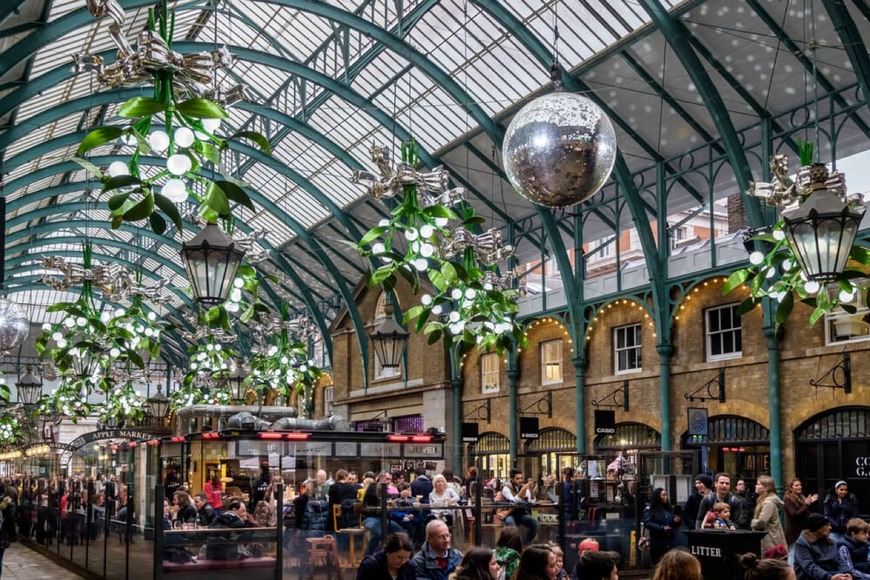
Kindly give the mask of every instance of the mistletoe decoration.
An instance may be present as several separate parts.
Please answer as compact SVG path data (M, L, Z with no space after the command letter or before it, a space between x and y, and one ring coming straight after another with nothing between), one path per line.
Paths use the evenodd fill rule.
M492 349L500 353L525 344L525 335L514 317L518 311L516 290L511 289L512 276L499 274L497 263L511 255L512 248L501 245L501 233L496 229L479 234L474 232L486 221L470 206L463 204L455 210L448 206L462 201L456 190L446 190L447 175L441 168L429 174L422 174L413 169L419 162L416 145L413 141L402 145L402 162L393 173L382 148L373 148L373 159L380 169L381 177L365 172L356 172L351 180L356 183L370 183L369 194L379 198L397 197L389 218L367 232L355 246L358 252L371 260L372 270L366 279L369 287L380 285L388 292L395 287L400 277L406 280L415 295L421 294L421 303L404 312L403 322L428 335L429 345L443 339L446 348L456 345L465 351L475 346L484 351ZM459 224L449 228L451 221Z

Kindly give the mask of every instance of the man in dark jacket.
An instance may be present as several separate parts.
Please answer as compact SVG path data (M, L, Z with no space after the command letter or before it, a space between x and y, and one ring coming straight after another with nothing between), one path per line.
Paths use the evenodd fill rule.
M411 493L419 499L421 503L429 504L429 495L433 489L432 481L424 474L420 474L415 478L411 484Z
M216 560L228 560L240 558L239 545L244 538L235 532L221 535L216 534L209 537L206 546L206 558ZM212 528L242 529L246 527L247 510L244 503L234 500L229 505L229 510L215 518Z
M216 517L216 513L212 505L208 501L208 496L203 491L201 493L194 495L192 499L197 512L197 518L201 526L212 527Z
M426 539L420 551L413 556L412 561L417 579L447 580L462 560L462 552L452 548L450 530L444 522L438 519L430 521L426 528Z
M739 521L743 517L742 513L743 509L743 501L737 496L730 492L730 483L731 479L729 475L725 473L717 473L714 484L716 489L701 500L696 520L695 529L702 529L706 515L712 509L715 504L720 502L728 504L731 509L731 517L732 521Z
M807 526L795 544L795 557L794 570L796 574L797 580L852 580L852 576L842 570L836 545L829 539L831 528L830 521L824 516L813 513L808 518Z
M700 474L695 478L694 483L695 491L691 493L684 506L682 512L682 520L688 528L694 529L695 523L698 516L698 512L702 499L708 495L711 491L712 485L712 478L705 474Z
M852 518L847 522L846 535L841 541L837 543L839 551L841 564L844 559L844 549L848 556L848 560L852 562L852 566L849 571L858 572L863 574L870 575L870 562L868 562L868 554L870 554L870 543L868 543L868 533L870 533L870 525L862 519L858 518Z
M738 529L750 529L756 503L757 497L753 491L749 489L745 479L738 479L735 488L735 494L741 501L742 505L741 516L739 520L732 518L735 524Z

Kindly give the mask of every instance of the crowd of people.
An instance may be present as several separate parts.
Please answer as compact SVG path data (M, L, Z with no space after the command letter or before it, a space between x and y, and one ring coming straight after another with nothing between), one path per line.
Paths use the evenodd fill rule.
M868 561L870 525L859 517L859 502L845 481L838 481L821 502L818 494L804 495L802 483L797 477L788 482L784 498L778 497L774 480L768 476L759 477L750 493L746 481L740 478L732 492L730 474L718 473L714 478L702 473L694 479L695 490L683 506L672 505L664 488L654 489L643 513L643 524L649 539L650 557L653 565L660 564L674 552L679 552L682 544L681 529L711 529L726 532L733 530L755 530L763 533L760 555L748 555L742 559L754 578L796 578L800 580L870 580L870 565Z

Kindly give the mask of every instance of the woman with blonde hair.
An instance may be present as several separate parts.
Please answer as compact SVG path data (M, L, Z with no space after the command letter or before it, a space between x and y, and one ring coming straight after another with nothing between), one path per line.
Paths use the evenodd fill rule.
M432 480L433 488L429 495L429 504L434 507L438 507L456 505L460 502L461 498L454 490L449 487L446 479L442 473L434 476ZM453 510L445 509L441 510L437 509L431 509L431 519L437 518L446 522L448 526L452 526L453 522Z
M758 478L755 488L756 493L758 497L751 525L751 529L767 532L761 541L762 552L781 545L785 551L786 543L784 531L781 522L781 514L784 506L783 502L776 494L776 486L772 477L764 475Z
M701 580L702 576L700 562L697 558L686 551L681 549L672 549L666 553L659 562L652 580Z

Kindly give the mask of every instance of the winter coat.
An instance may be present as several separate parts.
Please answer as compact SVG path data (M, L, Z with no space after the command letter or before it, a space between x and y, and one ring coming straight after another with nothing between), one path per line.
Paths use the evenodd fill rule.
M326 532L327 520L331 515L329 512L329 506L326 500L309 499L305 507L302 525L302 529L317 532Z
M519 564L521 557L521 555L513 549L507 546L500 546L502 547L497 547L495 553L497 561L505 567L505 578L509 579L513 577L515 571Z
M868 562L868 554L870 554L870 543L859 543L853 540L850 536L846 535L841 542L840 541L838 547L845 547L848 551L855 570L865 573L870 573L870 562Z
M387 565L387 554L382 550L372 555L367 556L361 563L358 570L356 580L381 580L390 578ZM415 580L414 568L410 561L405 563L398 571L397 580Z
M764 499L758 515L751 520L751 529L759 531L765 531L766 535L761 539L761 547L762 551L781 545L786 546L785 534L781 524L780 515L783 509L783 501L775 495L769 495Z
M10 542L15 540L13 539L17 537L15 520L16 516L15 510L15 506L10 496L6 495L0 501L0 553L8 547Z
M450 574L455 570L462 560L462 552L451 547L447 555L447 564L446 568L442 570L438 564L437 560L432 556L427 542L424 542L421 550L414 555L411 561L417 579L448 580Z
M674 521L675 516L669 505L662 504L660 508L655 510L648 503L643 512L643 522L644 526L649 532L651 546L651 550L662 553L674 545L675 529L679 524ZM669 530L664 530L668 526L672 528Z
M833 574L845 572L841 568L837 546L826 538L816 540L814 536L805 531L801 535L795 544L794 561L794 570L796 574L797 580L829 580Z
M826 498L824 504L824 514L831 522L832 532L842 535L846 533L846 523L850 519L859 517L859 507L857 498L854 494L848 493L841 502L834 494L829 494Z
M805 503L805 499L803 495L797 496L790 494L784 498L785 524L785 536L788 546L793 545L799 537L803 529L805 529L810 512L810 506Z

